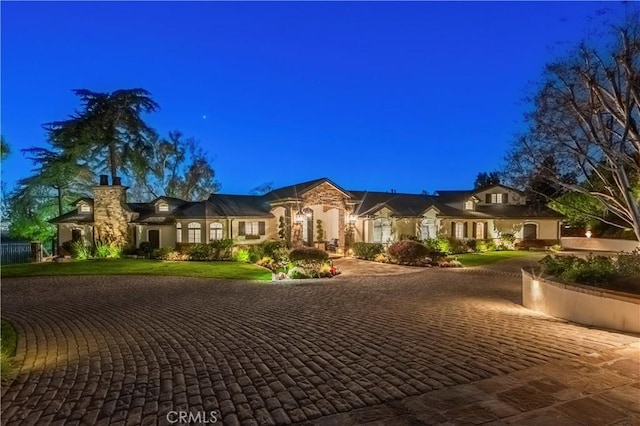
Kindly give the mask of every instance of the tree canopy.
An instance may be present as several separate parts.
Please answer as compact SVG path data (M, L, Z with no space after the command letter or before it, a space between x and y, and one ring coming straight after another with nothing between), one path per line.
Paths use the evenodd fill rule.
M610 224L631 227L640 240L640 215L638 204L640 197L640 130L637 123L640 117L640 21L634 12L620 25L611 28L604 40L610 40L609 46L603 49L601 42L583 42L569 55L547 65L540 88L533 98L533 110L525 116L529 130L517 138L508 157L510 178L524 186L538 173L564 192L579 193L596 201L602 207L585 213L591 214L595 211L606 212L597 218L604 221L609 213L617 219ZM544 161L549 158L554 158L553 164Z
M494 171L488 173L486 172L479 172L474 183L474 189L481 189L501 184L501 176L500 172Z

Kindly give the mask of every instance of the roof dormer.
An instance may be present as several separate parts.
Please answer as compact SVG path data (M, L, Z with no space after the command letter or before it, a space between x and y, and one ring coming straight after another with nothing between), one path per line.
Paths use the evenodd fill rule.
M464 201L463 208L465 210L475 210L476 206L476 205L479 201L479 200L476 196L472 196L468 198L468 199Z
M93 200L89 198L83 198L79 199L74 203L78 213L89 214L87 213L92 213L93 209Z

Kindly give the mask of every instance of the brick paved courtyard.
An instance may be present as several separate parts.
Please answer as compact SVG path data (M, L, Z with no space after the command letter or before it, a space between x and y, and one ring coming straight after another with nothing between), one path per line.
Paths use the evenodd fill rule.
M386 276L348 276L297 284L261 284L172 277L86 277L7 279L2 281L2 315L13 322L20 336L17 358L20 369L16 378L2 389L2 424L168 424L166 415L170 410L220 411L224 425L318 424L323 425L384 424L640 424L640 343L638 337L585 328L531 312L519 306L520 289L518 276L484 271L429 270Z

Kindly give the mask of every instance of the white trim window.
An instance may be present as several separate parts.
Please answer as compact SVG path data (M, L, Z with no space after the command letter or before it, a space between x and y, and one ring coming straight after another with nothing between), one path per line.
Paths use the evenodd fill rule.
M501 193L492 193L491 196L491 203L496 203L498 204L503 203L503 194Z
M91 208L90 205L86 204L81 204L80 207L80 212L83 213L87 213L91 212Z
M245 222L245 235L248 236L259 236L259 226L257 221L255 222Z
M201 243L201 224L196 222L192 222L188 224L188 243Z
M176 242L178 243L182 243L182 225L179 221L176 225Z
M168 212L169 210L169 204L165 202L158 204L158 211L161 212Z
M467 200L464 205L464 209L467 210L474 210L474 204L473 200Z
M391 241L391 223L390 219L386 218L378 218L374 220L373 229L373 242L380 243L386 243Z
M487 237L483 234L485 234L485 226L484 222L477 222L476 225L476 233L475 238L478 239L484 239Z
M456 222L455 225L455 238L458 239L464 239L464 223L462 222Z
M214 222L210 224L210 239L211 241L216 240L221 240L223 237L223 225L218 222Z

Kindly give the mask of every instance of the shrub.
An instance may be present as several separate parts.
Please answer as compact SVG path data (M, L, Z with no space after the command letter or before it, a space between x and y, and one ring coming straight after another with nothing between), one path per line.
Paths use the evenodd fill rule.
M369 260L373 260L379 254L384 253L384 248L383 244L378 243L374 243L356 242L353 246L353 252L355 257L362 259Z
M144 241L146 242L142 242L139 244L138 253L139 255L147 257L151 257L150 256L153 250L153 248L150 242Z
M302 247L292 250L289 254L289 258L292 262L311 263L325 263L328 259L328 254L323 250L318 249L309 247Z
M604 256L594 256L590 255L585 259L579 259L572 263L571 267L562 272L560 276L563 280L584 284L600 285L609 283L619 275L611 258Z
M396 242L390 245L387 250L388 254L402 264L415 264L421 261L427 257L429 252L426 246L418 242L409 240L405 240Z
M495 251L496 249L496 245L494 240L492 239L485 239L483 240L476 240L476 251L480 252Z
M333 275L331 270L331 266L327 264L323 265L322 265L318 271L318 276L322 278L326 278L334 276Z
M382 253L376 255L374 259L375 262L384 263L389 263L390 259L389 258L386 254Z
M233 239L221 239L219 240L212 240L208 243L209 255L209 260L228 260L232 259Z
M288 278L293 279L303 279L310 278L310 276L303 267L293 267L288 271L287 276Z
M210 251L208 245L199 243L198 244L194 244L189 247L187 251L188 257L189 255L189 260L196 261L202 261L209 260Z
M154 250L151 254L151 259L168 260L180 260L180 254L171 247L163 247Z
M448 252L451 254L461 254L469 252L469 249L466 244L465 241L451 237L446 237L448 238L449 250Z
M406 240L419 241L419 239L417 236L408 234L401 234L399 238L400 241Z
M514 246L515 239L515 235L512 233L502 233L500 237L502 241L501 247L502 246L506 249L512 249Z
M70 250L71 254L73 258L81 260L85 260L89 258L91 254L90 246L85 245L84 241L78 241L71 243Z
M271 270L272 272L276 272L279 266L277 262L272 258L268 256L265 256L256 263L259 266L261 266Z
M636 248L633 252L627 253L619 253L617 257L616 264L616 268L621 276L640 276L640 248Z
M578 261L578 258L575 256L569 256L547 255L539 261L540 266L541 265L543 273L554 276L560 276L564 272L572 267L574 263Z
M94 250L95 257L100 259L111 258L120 258L122 253L122 247L113 242L109 243L100 242L100 241L96 243Z
M238 248L235 254L235 260L238 262L249 262L250 260L250 253L248 248L241 247L239 248Z
M288 259L288 251L286 248L286 242L284 241L272 240L274 241L266 241L248 246L247 247L250 251L258 260L263 258L266 256L273 258L277 262L286 262Z

